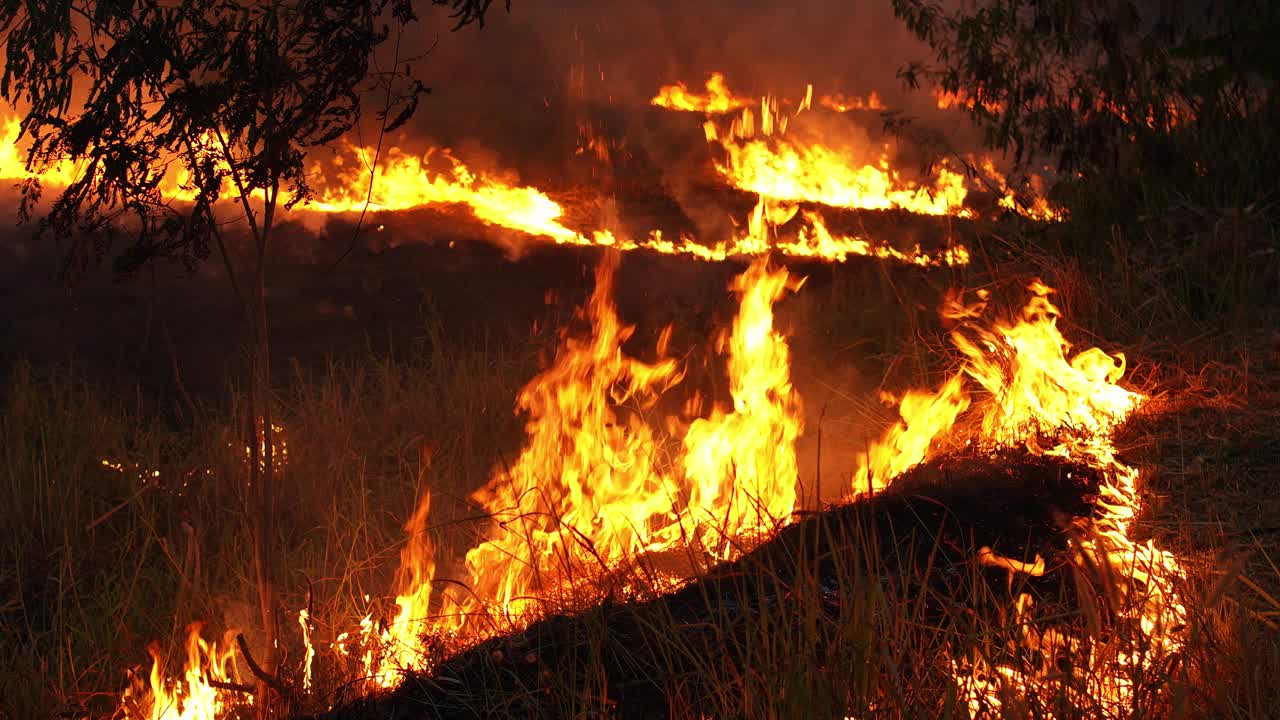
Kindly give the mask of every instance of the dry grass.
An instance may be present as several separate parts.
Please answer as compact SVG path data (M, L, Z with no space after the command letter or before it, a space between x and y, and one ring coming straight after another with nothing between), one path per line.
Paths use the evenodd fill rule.
M1193 572L1187 592L1193 621L1183 662L1143 681L1158 690L1132 717L1280 717L1280 495L1274 491L1280 468L1274 429L1280 425L1280 364L1274 299L1266 296L1278 259L1256 254L1275 224L1233 218L1209 224L1205 242L1179 240L1163 255L1113 229L1081 250L1049 231L1002 225L984 229L975 264L956 276L927 282L975 287L1019 284L1035 274L1054 287L1070 324L1067 336L1128 352L1132 380L1155 397L1119 438L1125 458L1142 466L1147 489L1142 529L1179 553ZM160 638L175 669L185 624L198 618L256 635L239 479L242 473L230 412L208 411L194 427L163 428L141 399L107 397L80 382L74 369L16 368L0 397L0 501L17 511L0 537L0 717L51 717L67 712L109 716L124 681L122 669L144 665L146 641ZM518 388L535 371L538 346L504 339L462 347L430 332L416 361L364 356L296 372L278 399L290 453L275 544L287 570L281 602L295 610L310 601L323 643L369 611L384 615L406 519L425 485L433 490L433 531L444 548L459 547L474 535L466 495L518 449L521 422L509 410ZM898 597L876 577L873 552L840 583L846 610L834 617L802 611L816 603L774 608L746 625L727 615L712 625L735 629L740 664L699 656L715 715L734 717L819 717L858 711L862 717L965 717L956 697L918 669L955 637L993 642L1010 628L965 626L960 615L945 629L921 621L918 598ZM884 327L870 347L885 376L926 378L939 369L929 350L943 345L924 305L909 312L908 329ZM572 677L563 716L602 717L609 711L596 676ZM341 684L355 671L339 657L322 657L315 707L343 697ZM821 318L832 326L868 308L837 280L828 287L837 310ZM880 274L874 292L909 294L890 274ZM296 668L300 650L290 623L285 663ZM691 649L671 644L649 651L674 660ZM101 466L103 457L123 464L123 473Z

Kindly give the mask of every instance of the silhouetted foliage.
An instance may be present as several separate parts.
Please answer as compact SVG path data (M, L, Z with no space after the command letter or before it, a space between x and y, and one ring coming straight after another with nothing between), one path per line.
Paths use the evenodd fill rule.
M283 189L290 205L310 197L303 164L308 149L330 142L351 128L360 116L362 91L379 83L395 90L385 112L393 125L407 121L424 89L402 61L386 72L370 73L371 55L393 32L416 18L411 0L279 0L266 3L220 0L172 3L155 0L126 0L109 2L9 2L0 7L0 27L6 35L6 54L0 96L26 110L21 128L32 141L29 162L34 170L65 158L83 164L84 171L54 202L41 222L41 231L60 238L79 237L89 239L72 247L71 267L107 253L118 235L128 232L133 241L117 260L117 269L127 274L152 257L171 257L191 263L207 256L217 227L211 208L228 180L236 197L261 192L269 208ZM177 165L185 171L196 196L192 204L174 205L160 195L160 180ZM432 5L449 5L458 27L481 19L493 0L431 0ZM36 181L26 183L23 212L29 217L42 190ZM243 206L255 234L256 210Z
M1266 0L1214 3L1161 0L983 0L947 10L932 0L894 0L895 13L935 51L936 65L912 64L901 75L913 87L925 79L972 100L971 112L990 147L1010 151L1018 164L1055 160L1062 171L1091 171L1208 173L1211 163L1224 160L1254 165L1261 147L1223 157L1220 138L1208 138L1226 127L1268 127L1278 115L1276 83L1280 76L1280 52L1274 39L1280 34L1280 8Z

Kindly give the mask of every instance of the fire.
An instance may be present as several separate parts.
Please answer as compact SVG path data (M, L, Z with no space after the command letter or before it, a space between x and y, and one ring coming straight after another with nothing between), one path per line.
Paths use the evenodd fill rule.
M786 341L773 326L773 305L788 290L797 290L803 280L793 280L785 268L769 270L766 258L754 262L731 286L742 302L731 333L723 333L718 341L721 351L728 350L728 370L733 407L730 413L717 408L709 418L694 420L684 438L683 468L691 490L689 505L695 525L704 529L712 526L719 536L704 539L706 546L724 548L730 540L772 529L788 521L796 503L797 465L795 443L803 429L800 397L791 386L789 350ZM719 558L728 557L725 549L712 552Z
M405 210L432 205L455 204L468 207L480 222L549 238L561 243L576 241L581 235L559 223L563 208L537 188L512 184L474 171L445 151L429 150L421 156L405 153L396 147L384 152L378 161L372 191L368 187L368 168L374 167L372 148L347 145L344 154L355 157L355 162L343 160L343 154L335 158L336 170L320 184L314 200L306 205L305 209L330 213L360 212L369 197L370 209L381 211ZM324 177L323 171L316 167L314 174Z
M803 215L805 225L801 226L794 241L779 243L777 247L783 254L800 257L813 257L842 262L849 256L869 256L922 266L960 266L968 264L970 256L966 246L956 244L934 254L927 253L917 246L907 253L886 244L877 244L860 237L842 236L833 235L827 228L821 216L815 212L807 211Z
M952 375L938 392L912 390L907 392L901 400L899 411L901 419L887 431L881 439L870 446L861 458L853 480L852 495L871 494L885 488L895 477L926 460L934 446L935 438L951 428L960 414L968 408L970 401L964 390L961 375Z
M126 718L133 720L220 720L231 708L248 701L248 697L231 688L248 688L243 682L236 663L232 632L228 632L221 649L216 642L205 641L201 634L202 624L197 622L188 627L186 667L181 679L167 682L163 673L164 658L158 645L154 642L148 649L153 661L146 684L139 679L123 694L122 705Z
M1066 457L1103 471L1105 479L1090 527L1075 541L1078 566L1101 573L1101 581L1109 584L1117 621L1130 624L1134 631L1109 655L1098 651L1087 678L1075 678L1093 699L1112 709L1130 704L1134 688L1130 678L1179 650L1187 614L1175 586L1185 574L1176 558L1150 541L1136 542L1128 534L1139 509L1138 472L1117 459L1111 437L1114 431L1146 398L1117 384L1124 372L1124 356L1092 348L1074 354L1056 325L1060 312L1049 299L1052 290L1037 280L1028 287L1032 297L1015 321L983 322L986 294L967 306L954 293L943 306L943 316L960 322L951 339L965 359L961 369L936 392L909 392L901 403L902 420L874 445L855 475L852 489L855 494L883 488L895 473L927 459L947 442L965 441L957 422L966 410L976 416L976 428L968 439L982 447L1020 446L1032 453ZM1006 666L992 666L981 657L967 669L955 664L958 682L975 715L983 708L999 708L1006 693L1029 694L1063 680ZM1063 637L1054 630L1039 634L1026 627L1026 648L1044 659L1041 667L1054 668L1056 655L1065 649L1079 649L1089 638ZM976 401L971 401L963 379L972 379L985 393ZM1019 614L1028 612L1032 598L1019 598Z
M734 186L776 200L818 203L836 207L877 210L900 209L921 214L970 216L972 212L963 206L967 193L964 176L941 167L931 185L922 185L904 179L891 167L887 148L877 159L864 163L853 160L845 153L821 144L802 144L779 138L772 142L756 139L741 143L729 143L724 145L728 157L716 167Z
M15 116L3 119L3 138L0 138L0 180L25 180L29 175L26 168L26 153L20 149L21 119ZM78 176L80 169L70 162L61 162L53 167L45 170L40 177L41 181L50 185L63 187L69 184Z
M772 200L818 203L835 207L876 210L901 209L921 214L969 216L973 214L964 206L967 190L964 176L941 166L931 184L922 185L905 179L891 166L888 145L877 157L855 158L847 151L816 140L787 134L789 122L810 107L812 95L811 85L794 113L785 113L779 100L771 96L763 97L759 105L759 122L751 107L746 107L724 132L708 119L706 126L708 141L720 143L726 158L716 161L717 170L734 186Z
M939 264L922 253L902 254L883 243L847 238L834 240L813 222L811 231L797 241L778 243L745 242L741 238L708 246L689 236L670 241L657 229L641 240L620 239L608 230L579 231L562 224L563 206L533 186L515 184L473 170L444 150L432 149L418 156L393 147L381 153L371 188L368 168L373 167L374 149L346 144L332 162L333 168L313 167L316 189L316 199L298 208L323 213L359 213L367 203L374 211L400 211L435 205L466 206L480 222L564 244L607 247L619 250L640 250L686 256L706 261L721 261L733 257L752 257L775 249L784 254L843 263L851 256L871 256L924 265ZM15 146L11 142L0 156L0 178L21 179L29 176ZM38 176L48 186L64 186L75 178L75 168L65 162ZM191 199L181 176L164 184L166 196L175 199ZM17 140L18 120L6 121L11 140ZM865 187L888 182L872 171ZM967 254L946 257L946 264L964 264ZM921 188L913 193L924 199L929 192ZM837 185L831 192L843 192Z
M979 99L979 97L961 90L953 91L948 91L939 86L933 88L932 93L935 100L936 109L944 110L956 108L972 110L976 108L981 108L992 113L1000 113L1004 111L1005 105L1001 102L995 102Z
M671 498L673 482L658 466L657 441L641 413L653 406L661 392L683 378L676 361L664 358L651 364L626 356L620 348L634 330L620 321L611 300L613 274L619 259L610 253L596 271L596 285L582 318L591 326L587 337L564 336L555 363L523 388L516 403L528 415L526 448L508 470L504 468L472 498L494 517L495 525L485 542L466 554L474 594L503 619L517 619L535 612L540 600L558 598L585 568L605 569L665 541L678 520Z
M1030 191L1030 199L1026 203L1008 183L1006 176L997 169L990 157L978 158L971 156L970 161L979 167L983 173L994 181L1003 193L998 202L999 206L1033 219L1045 222L1054 222L1063 220L1066 216L1065 210L1050 203L1045 196L1045 182L1041 176L1034 174L1029 177Z
M427 531L426 524L430 509L430 493L425 491L417 508L404 527L410 538L402 551L397 583L401 593L395 599L400 612L384 631L381 638L383 653L379 669L373 676L375 682L384 687L392 686L402 670L420 667L424 654L422 639L430 628L429 606L431 598L431 585L435 572L435 551Z
M838 93L830 95L823 95L819 100L819 105L837 112L843 112L867 110L883 110L887 109L877 92L871 91L867 96L848 96Z
M462 600L445 596L431 624L415 619L427 617L428 589L434 569L430 546L412 540L402 555L400 614L392 626L412 627L414 632L382 637L415 649L423 631L452 634L474 642L540 615L544 603L574 598L591 579L643 554L666 550L691 540L715 559L731 558L740 546L730 543L787 522L796 502L796 440L802 429L800 399L791 386L787 342L774 328L772 306L787 291L801 284L784 269L769 270L766 259L758 260L732 282L742 304L732 330L720 339L721 350L727 353L733 409L692 421L683 439L680 469L660 462L659 441L643 413L654 406L660 394L683 379L677 363L665 356L665 336L659 341L657 361L649 364L625 355L620 348L634 330L620 322L610 296L618 256L607 255L596 271L596 286L581 318L590 325L585 336L565 334L555 362L520 391L518 407L529 414L526 446L514 463L501 469L472 498L494 517L493 530L465 556L471 585ZM406 528L419 539L429 503L425 499ZM409 667L420 653L415 650L398 656Z
M666 109L711 114L731 112L753 104L753 98L737 96L729 90L724 74L714 71L705 83L706 94L702 95L690 90L682 81L672 85L661 86L657 95L650 101L652 105Z
M360 623L364 645L359 660L372 687L391 687L405 670L429 668L428 636L471 644L591 598L597 583L631 560L687 546L713 561L733 559L754 539L789 522L797 501L796 441L804 430L801 399L791 384L789 343L775 327L774 305L804 282L761 256L731 282L740 307L732 326L715 340L726 362L732 408L715 408L705 417L667 419L672 434L684 428L673 463L649 415L684 375L666 349L669 332L662 333L653 363L636 359L621 349L634 331L620 319L611 298L619 253L604 256L577 331L564 331L555 360L520 391L516 407L528 414L525 448L511 465L503 464L472 498L494 519L484 537L464 557L469 584L464 594L432 594L436 553L427 531L431 493L425 492L405 528L408 535L396 581L398 611L385 626L367 615ZM1016 657L1041 658L1032 669L983 656L950 660L961 696L975 714L1039 692L1081 693L1111 709L1125 706L1136 692L1132 677L1179 650L1186 613L1176 586L1184 572L1172 554L1129 536L1138 509L1137 472L1118 461L1110 435L1142 404L1143 396L1118 384L1124 374L1124 357L1093 348L1074 353L1057 326L1060 312L1050 299L1052 290L1038 281L1029 286L1031 298L1016 318L988 320L986 292L967 305L959 293L948 294L941 314L957 324L951 339L964 361L936 391L909 390L898 403L901 419L866 453L853 477L852 495L879 492L898 475L951 446L1020 447L1034 454L1063 456L1101 470L1104 478L1094 518L1080 523L1070 540L1079 569L1106 583L1113 618L1132 627L1107 640L1037 626L1030 594L1015 598L1014 617L1025 650ZM156 650L148 687L138 684L124 694L125 716L136 719L205 718L224 711L239 680L232 653L204 641L193 625L184 679L165 682ZM760 204L741 244L765 241L772 225L790 219L796 209ZM1043 575L1045 560L1008 558L982 547L972 560L1014 574ZM1062 675L1055 659L1090 653L1090 665ZM299 614L306 644L305 678L312 662L308 618ZM334 645L345 654L347 632Z
M800 137L786 134L793 119L813 106L812 84L799 102L789 102L767 94L757 104L738 97L733 104L717 104L714 111L705 97L698 102L670 100L681 86L665 86L652 104L672 109L706 112L704 130L708 142L722 146L725 158L716 160L716 169L734 186L774 201L809 202L844 208L876 210L899 209L921 214L972 217L974 212L965 205L969 190L966 176L942 164L933 177L922 182L908 180L892 165L888 144L879 154L868 155L864 150L852 153L825 137ZM1031 198L1024 203L1005 184L1004 176L996 171L991 157L985 155L979 164L1004 190L999 205L1035 220L1047 221L1062 220L1063 212L1045 200L1043 182L1038 176L1031 179ZM818 105L837 112L885 109L878 94L873 92L865 96L821 95ZM934 89L938 107L974 106L976 101L965 96ZM740 110L727 126L718 125L710 116ZM707 85L724 89L724 77L716 73Z

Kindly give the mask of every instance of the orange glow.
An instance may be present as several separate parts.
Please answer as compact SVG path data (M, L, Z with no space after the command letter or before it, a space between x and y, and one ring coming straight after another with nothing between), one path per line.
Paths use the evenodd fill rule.
M824 95L819 99L819 105L837 112L844 112L862 110L883 110L887 109L877 92L871 91L867 96L846 96L842 94Z
M651 104L665 109L712 114L730 112L753 104L754 98L737 96L729 90L724 75L718 72L713 72L705 83L706 94L700 94L691 90L682 82L661 87L657 95L651 100Z
M193 622L188 628L186 667L182 678L175 681L166 681L163 670L164 659L158 645L154 643L147 649L153 661L146 683L137 678L123 694L121 706L126 720L220 720L234 706L246 703L250 698L242 694L216 687L209 682L244 686L235 659L234 632L228 632L221 648L214 642L207 642L201 635L202 624Z

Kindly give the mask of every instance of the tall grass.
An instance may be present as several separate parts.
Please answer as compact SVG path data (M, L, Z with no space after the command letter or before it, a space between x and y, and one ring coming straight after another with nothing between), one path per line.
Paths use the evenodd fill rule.
M17 719L74 714L111 715L129 669L147 666L146 643L160 640L171 672L178 670L186 624L197 619L258 637L244 504L244 462L234 406L206 409L194 425L172 428L139 396L113 394L87 385L74 367L35 368L19 364L0 390L0 501L9 509L0 532L0 715ZM475 538L474 509L465 497L519 450L521 420L510 409L519 387L535 373L544 344L502 336L457 343L430 322L410 353L394 358L367 353L294 368L276 398L288 452L275 539L284 607L310 607L323 645L368 612L384 617L407 518L426 487L433 493L432 525L446 555ZM1204 207L1187 200L1171 213L1135 212L1142 222L1102 222L1087 216L1057 229L1005 223L980 229L974 266L949 280L969 288L1042 276L1077 329L1088 328L1148 366L1142 382L1167 392L1166 412L1182 414L1181 392L1236 409L1229 422L1262 428L1274 415L1274 395L1258 394L1277 380L1235 371L1230 387L1209 383L1199 371L1208 361L1235 366L1257 356L1277 313L1276 215L1268 205ZM673 717L696 707L727 717L966 717L967 709L944 680L925 670L947 646L998 646L1015 628L977 623L959 611L941 626L920 615L928 598L902 595L878 572L879 549L867 543L850 549L850 563L839 576L839 612L821 612L821 587L786 588L792 600L746 618L727 609L707 626L733 649L727 658L678 641L674 618L648 617L653 637L671 639L648 649L616 648L661 673L694 666L696 678L672 673ZM1143 530L1189 550L1191 626L1183 659L1145 681L1158 690L1131 717L1280 717L1280 698L1272 679L1280 674L1280 572L1262 558L1278 556L1268 533L1235 570L1233 548L1196 546L1222 485L1242 482L1248 498L1271 491L1257 480L1280 465L1280 459L1240 444L1159 439L1160 430L1139 417L1126 444L1147 450L1148 475L1163 494L1197 499L1176 512L1155 496ZM922 341L937 342L921 308L907 309L909 329L881 328L876 364L934 372ZM917 294L884 272L869 286L829 285L824 325L865 327L873 304L862 295ZM602 717L610 711L598 674L563 677L563 717ZM319 705L338 698L355 668L330 655L320 663ZM286 621L285 668L296 668L300 655L295 625ZM1266 529L1269 505L1261 501L1245 513L1238 522ZM1216 438L1214 416L1186 433ZM1252 466L1225 455L1252 452ZM1188 465L1222 470L1195 475ZM605 652L600 637L585 652ZM548 616L572 608L547 605Z
M148 668L147 642L160 640L171 672L179 671L186 624L206 620L211 634L228 627L242 630L252 645L257 636L248 528L244 525L244 445L236 433L235 408L207 409L196 426L165 427L141 397L120 397L86 384L74 367L35 368L19 363L0 392L0 501L9 509L0 530L0 717L35 718L69 713L110 716L126 683L126 668ZM511 398L536 366L536 344L482 342L465 347L447 344L431 325L418 353L398 361L368 354L295 371L277 399L288 455L281 486L277 536L271 539L286 576L281 579L283 604L293 609L310 606L322 642L345 630L389 592L404 534L402 527L426 485L437 495L443 516L465 516L465 495L484 481L493 463L519 439L519 421L511 411ZM285 667L296 664L300 649L292 647ZM295 622L285 618L286 635L297 635Z

